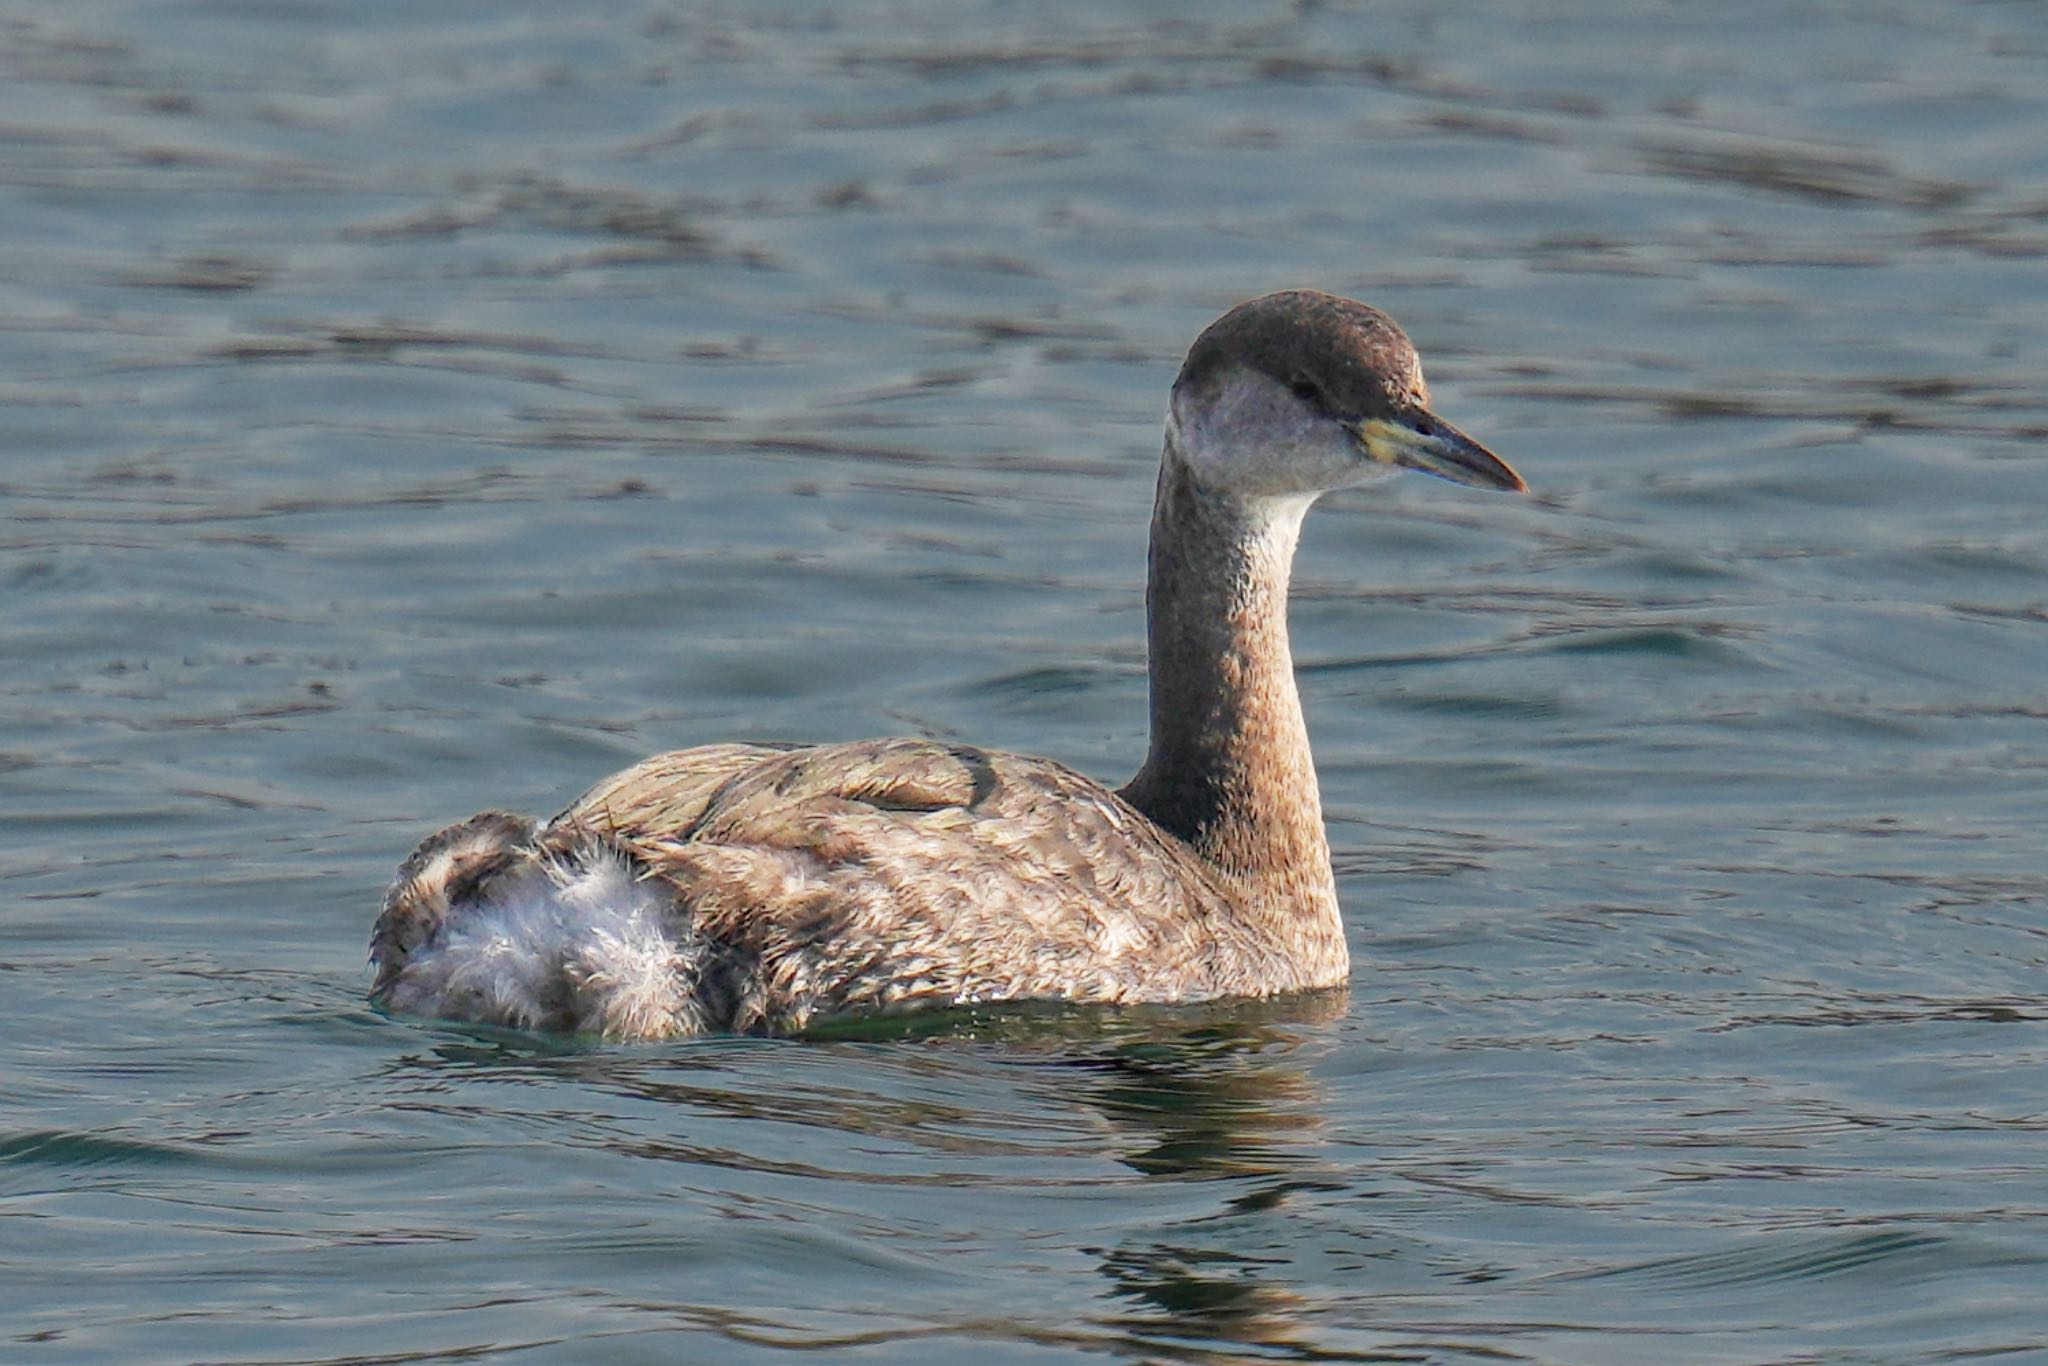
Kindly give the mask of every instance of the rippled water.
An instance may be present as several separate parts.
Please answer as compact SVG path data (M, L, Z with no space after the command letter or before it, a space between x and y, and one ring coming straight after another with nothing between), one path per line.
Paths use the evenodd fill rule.
M2048 1361L2048 928L2039 837L2047 772L2048 13L2038 5L1201 5L25 2L0 15L0 879L0 1356L26 1360L771 1359L836 1345L877 1360ZM1310 520L1293 616L1358 969L1349 998L1178 1012L989 1014L829 1041L581 1047L382 1018L365 1007L364 941L385 877L423 831L489 803L544 812L646 751L715 739L962 735L1124 777L1143 750L1141 544L1166 383L1193 332L1233 300L1289 283L1360 294L1401 316L1424 349L1441 411L1522 467L1537 497L1491 498L1423 481L1334 498Z

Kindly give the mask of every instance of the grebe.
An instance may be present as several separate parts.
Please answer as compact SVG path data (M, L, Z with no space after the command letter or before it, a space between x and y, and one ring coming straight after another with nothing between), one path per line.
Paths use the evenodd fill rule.
M1524 490L1514 470L1431 412L1416 351L1390 317L1356 301L1304 289L1267 295L1234 307L1197 337L1172 388L1148 554L1150 750L1135 778L1115 791L1052 761L915 738L797 747L728 743L660 754L603 781L547 823L492 810L431 836L401 866L372 935L373 1000L393 1012L641 1040L712 1032L793 1033L831 1017L993 1001L1172 1002L1293 992L1344 984L1349 958L1286 631L1284 610L1301 518L1318 495L1405 467L1485 489Z

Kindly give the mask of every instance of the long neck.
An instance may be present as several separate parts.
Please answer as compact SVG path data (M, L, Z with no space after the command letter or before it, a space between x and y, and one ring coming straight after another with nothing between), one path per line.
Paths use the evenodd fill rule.
M1323 935L1342 935L1317 785L1288 645L1286 610L1291 561L1307 499L1254 503L1217 496L1196 485L1168 439L1152 521L1148 586L1151 739L1148 758L1121 795L1247 889L1260 911L1300 930L1305 921Z

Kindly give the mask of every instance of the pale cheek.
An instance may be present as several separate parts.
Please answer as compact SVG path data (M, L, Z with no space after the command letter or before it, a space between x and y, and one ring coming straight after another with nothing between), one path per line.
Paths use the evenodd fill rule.
M1247 463L1259 486L1271 491L1324 489L1350 482L1359 461L1347 436L1331 422L1305 415L1298 406L1290 405L1284 409L1269 411L1256 440L1248 443L1244 454L1252 457Z
M1364 464L1341 429L1288 399L1276 385L1246 379L1228 386L1200 407L1176 405L1169 415L1170 432L1183 461L1204 484L1261 496L1317 491L1357 482Z

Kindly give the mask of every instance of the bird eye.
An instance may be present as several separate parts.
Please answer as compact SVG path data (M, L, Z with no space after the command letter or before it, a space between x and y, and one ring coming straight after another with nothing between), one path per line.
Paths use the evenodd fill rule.
M1293 380L1289 386L1291 393L1297 398L1310 404L1320 404L1322 400L1321 391L1314 381L1304 377Z

